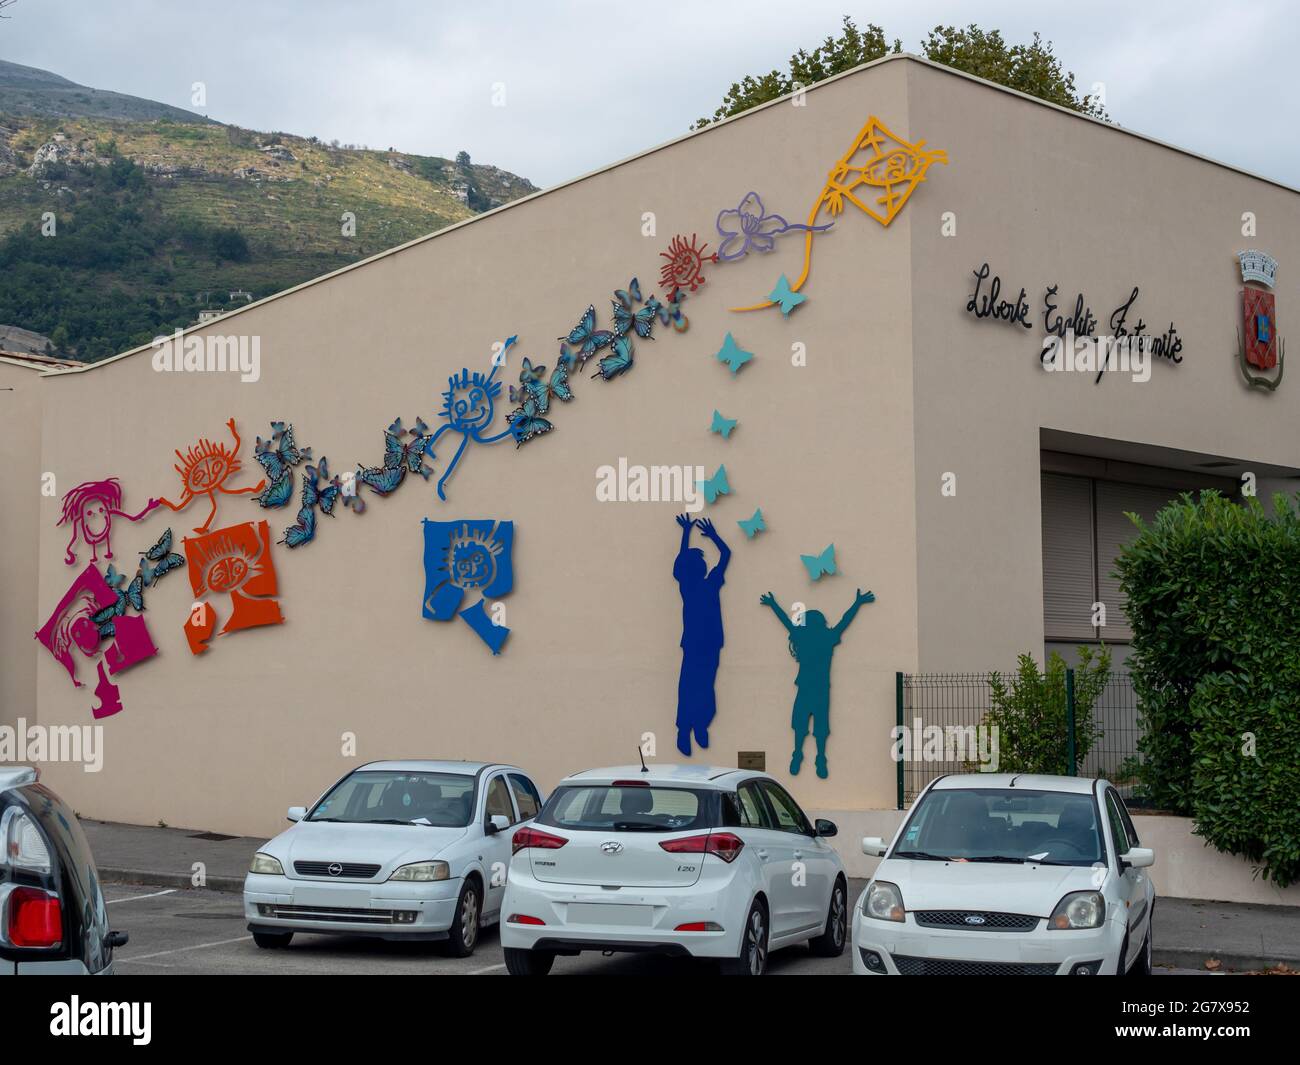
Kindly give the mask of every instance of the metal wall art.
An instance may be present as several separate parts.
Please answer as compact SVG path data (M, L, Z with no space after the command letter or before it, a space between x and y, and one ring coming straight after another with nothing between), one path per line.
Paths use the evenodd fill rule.
M697 482L704 496L707 503L712 504L722 495L731 494L725 465L720 465L712 476Z
M738 424L738 419L729 419L723 416L716 408L713 413L710 431L721 435L724 439L728 439L731 433Z
M801 560L812 580L816 581L826 574L834 575L836 573L835 546L832 542L822 553L814 555L800 555Z
M461 438L452 457L445 467L436 487L438 498L446 501L445 487L470 443L491 444L514 436L509 424L502 432L485 435L495 418L495 402L501 391L501 384L496 379L497 371L504 363L506 354L517 338L513 336L506 340L488 375L463 368L460 374L453 374L448 380L448 388L443 394L444 403L440 415L445 421L429 441L427 454L432 458L436 457L432 448L445 433L455 433Z
M680 548L674 562L673 575L678 584L683 606L682 660L679 681L676 722L678 750L687 757L692 753L692 739L701 750L709 747L708 730L716 714L715 682L724 640L720 594L731 555L730 549L707 519L695 520L683 513L675 519L681 530ZM703 550L690 545L691 531L697 528L718 549L719 560L710 571Z
M767 529L761 509L756 509L752 517L748 519L740 519L737 523L748 539L753 539L756 534Z
M194 604L183 629L193 655L207 651L220 617L212 597L229 595L230 613L217 636L248 628L282 623L284 619L277 600L278 586L271 550L271 541L268 522L247 522L183 540Z
M253 487L229 488L225 484L243 468L238 456L241 443L235 422L232 417L226 424L233 438L233 445L229 446L202 438L183 455L177 448L176 453L179 463L174 466L182 481L183 493L179 502L174 503L163 497L160 502L176 513L183 510L198 496L207 496L210 503L210 511L204 523L192 531L202 534L208 530L217 512L217 494L243 495L261 493L266 485L265 478Z
M735 341L731 332L727 332L722 346L714 357L726 365L734 376L744 365L753 359L753 353L740 348Z
M794 684L797 690L791 722L795 738L789 772L797 776L802 764L804 743L810 727L816 743L816 771L818 778L828 778L826 745L829 734L830 675L834 651L862 605L876 601L874 593L859 590L853 603L835 626L829 627L823 612L808 610L798 623L791 620L770 592L760 597L760 603L770 608L787 630L789 653L800 664Z
M909 143L890 131L874 116L870 116L845 155L831 169L826 183L811 209L805 227L805 245L802 271L790 287L793 292L800 292L810 272L813 234L827 227L814 224L822 211L833 218L842 212L846 202L852 203L883 226L887 226L895 219L918 185L925 181L930 165L949 162L945 151L925 148L925 140ZM779 305L770 298L750 306L731 308L735 311L753 311ZM725 242L719 252L720 258L727 259ZM740 243L739 247L748 250L748 243ZM719 231L723 220L719 215Z
M91 562L75 579L35 637L67 672L77 689L84 686L78 675L78 665L94 661L99 681L94 690L99 702L91 707L94 718L102 718L118 712L123 708L118 687L109 678L158 653L143 618L136 615L127 615L117 619L112 639L104 646L96 616L113 609L117 601L115 591L106 581L95 565Z
M775 249L775 236L794 231L807 231L811 238L811 232L828 230L834 222L818 226L790 223L781 215L767 213L761 199L756 192L751 191L744 196L737 208L720 210L716 220L716 228L722 240L717 253L717 260L727 262L739 261L751 251L768 253Z
M116 622L131 608L139 612L144 610L144 589L152 587L169 572L186 564L184 557L172 551L173 534L169 527L153 546L141 554L141 561L133 578L127 584L125 574L119 574L113 565L109 565L105 581L115 596L115 603L92 616L102 639L116 636Z
M692 293L707 282L702 270L705 263L717 263L718 253L706 255L708 244L697 244L697 235L693 233L689 240L680 234L673 237L667 251L659 254L666 261L661 268L660 285L667 293L679 288Z
M104 547L105 559L112 559L111 536L113 518L118 517L131 522L138 522L160 504L159 500L151 498L141 511L133 515L122 510L122 489L118 478L111 477L103 480L85 482L73 488L62 497L62 511L58 526L71 525L72 535L66 549L65 563L72 566L77 560L73 548L79 539L92 550L92 563L99 560L99 547Z
M513 586L512 550L514 529L512 521L480 520L434 521L425 518L423 523L425 586L421 615L429 620L446 621L458 615L496 656L511 632L486 610L486 600L502 597L510 592ZM465 597L476 598L467 608L463 606Z
M293 426L282 421L272 421L272 437L265 441L259 436L255 440L254 456L265 472L267 484L264 490L254 500L263 508L277 508L285 506L293 496L293 468L302 461L311 459L311 448L298 448L295 441Z

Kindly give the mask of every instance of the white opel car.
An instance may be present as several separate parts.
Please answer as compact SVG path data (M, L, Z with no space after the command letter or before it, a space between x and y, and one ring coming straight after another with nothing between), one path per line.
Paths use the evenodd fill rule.
M244 909L257 946L267 948L286 947L298 932L370 936L398 940L448 940L453 954L464 957L474 951L481 926L498 921L511 853L511 837L540 807L540 794L528 774L516 767L498 764L423 760L373 762L346 774L310 808L290 807L287 818L296 823L255 853L244 886Z
M1059 776L975 774L939 777L922 792L890 845L877 837L863 839L863 852L884 857L855 907L852 960L855 973L919 975L1047 975L1150 974L1154 889L1146 870L1154 863L1154 851L1141 847L1130 815L1115 788L1108 781Z
M534 822L517 830L500 931L506 964L513 975L545 975L556 957L588 951L658 953L720 959L725 973L760 975L766 970L769 951L806 940L819 956L839 956L847 939L847 883L839 855L825 840L837 831L832 821L818 820L814 826L784 788L763 773L699 766L660 765L597 769L568 777L559 784Z

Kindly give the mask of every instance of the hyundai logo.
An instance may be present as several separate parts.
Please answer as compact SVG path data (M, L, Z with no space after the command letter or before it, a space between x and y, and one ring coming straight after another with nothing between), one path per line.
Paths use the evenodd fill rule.
M615 841L607 841L601 844L601 848L602 852L608 855L614 855L623 851L624 846L621 842Z
M977 914L969 914L964 917L964 922L969 925L983 925L986 923L986 919L983 915Z
M336 877L341 875L343 868L340 863L335 862L330 864L327 868L327 871L330 876Z

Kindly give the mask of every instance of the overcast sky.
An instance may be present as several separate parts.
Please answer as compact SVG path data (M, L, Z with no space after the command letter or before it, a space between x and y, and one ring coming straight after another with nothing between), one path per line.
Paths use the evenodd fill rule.
M912 52L936 24L977 23L1019 43L1040 30L1084 90L1103 82L1110 117L1129 128L1300 187L1300 96L1292 86L1300 32L1286 0L1145 2L1101 0L1065 5L914 1L909 5L864 5L847 0L748 0L657 0L637 4L590 0L425 0L185 0L17 0L0 23L0 58L46 69L83 84L189 107L192 82L205 82L209 116L244 126L445 157L466 149L476 162L493 163L546 187L677 136L718 105L728 86L743 75L783 67L791 52L835 32L844 13L863 26L874 20ZM505 88L505 107L493 106L494 85Z

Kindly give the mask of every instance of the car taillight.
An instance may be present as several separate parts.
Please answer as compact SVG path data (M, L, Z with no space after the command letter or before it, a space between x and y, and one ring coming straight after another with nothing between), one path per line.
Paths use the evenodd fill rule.
M744 847L743 840L729 832L714 832L706 834L686 837L674 840L660 842L660 847L670 853L690 853L713 854L729 863L735 859Z
M11 892L8 902L8 940L15 947L28 947L47 948L60 946L62 939L62 917L60 901L57 895L37 888L21 887Z
M507 919L507 923L537 926L544 926L545 922L541 919L531 915L519 914L515 913L510 915Z
M559 849L567 843L567 839L545 832L533 827L524 827L515 832L512 843L512 854L517 853L522 849L532 847L543 849Z

